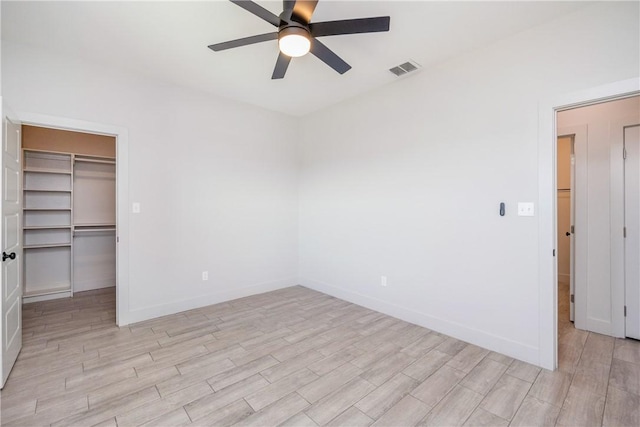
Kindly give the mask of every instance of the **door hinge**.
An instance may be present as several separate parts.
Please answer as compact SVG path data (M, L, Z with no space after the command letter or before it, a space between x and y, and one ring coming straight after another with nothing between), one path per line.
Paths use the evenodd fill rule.
M573 234L575 233L574 225L571 225L570 231L572 235Z
M623 227L623 237L625 238L627 237L626 228L627 227Z
M556 251L554 248L553 253L553 257L557 256L556 255Z
M116 237L116 242L119 243L119 236Z
M573 303L575 302L574 294L571 294L570 297L570 302Z
M627 152L626 148L623 148L623 159L626 159L627 157Z
M627 317L627 307L625 304L624 309L624 317Z

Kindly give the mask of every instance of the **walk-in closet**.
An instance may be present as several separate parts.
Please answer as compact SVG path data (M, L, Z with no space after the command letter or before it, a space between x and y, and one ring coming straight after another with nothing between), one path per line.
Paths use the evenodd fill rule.
M24 257L23 286L25 303L72 296L76 292L113 287L116 283L116 146L114 137L22 125L23 166L23 241Z

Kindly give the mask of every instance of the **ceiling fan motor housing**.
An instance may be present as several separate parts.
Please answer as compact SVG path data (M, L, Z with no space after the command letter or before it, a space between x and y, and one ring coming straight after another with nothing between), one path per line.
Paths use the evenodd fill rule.
M290 57L299 57L304 55L309 52L311 44L311 36L309 31L306 27L299 24L291 25L288 24L279 28L278 35L279 49L280 47L281 52Z
M284 23L280 26L278 31L279 37L287 35L294 35L292 34L300 35L305 37L310 38L311 36L308 26L295 22L287 22L289 23Z

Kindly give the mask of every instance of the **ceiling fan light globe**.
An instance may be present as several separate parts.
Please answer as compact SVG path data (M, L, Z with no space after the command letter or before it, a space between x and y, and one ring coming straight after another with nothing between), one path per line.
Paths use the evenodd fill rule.
M280 34L278 42L280 51L284 54L290 57L298 57L303 56L309 52L310 48L310 40L308 36L300 32L286 32L284 31Z

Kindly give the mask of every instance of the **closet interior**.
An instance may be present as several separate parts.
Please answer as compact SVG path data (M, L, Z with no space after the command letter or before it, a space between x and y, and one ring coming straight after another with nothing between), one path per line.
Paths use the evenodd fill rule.
M22 129L23 161L23 244L24 261L23 266L23 303L73 296L77 292L116 286L116 145L114 137L23 125Z

